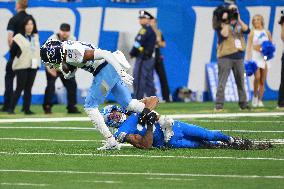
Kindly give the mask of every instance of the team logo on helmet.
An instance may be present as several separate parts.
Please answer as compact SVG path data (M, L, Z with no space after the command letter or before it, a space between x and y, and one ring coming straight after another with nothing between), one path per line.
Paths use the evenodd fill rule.
M59 64L62 63L64 56L63 46L61 41L57 40L49 40L41 47L40 52L41 58L43 62L43 63L52 68L54 68L58 67Z
M125 121L127 117L127 113L128 111L115 105L109 105L105 107L100 111L104 118L104 120L107 126L117 128L119 128L124 121Z

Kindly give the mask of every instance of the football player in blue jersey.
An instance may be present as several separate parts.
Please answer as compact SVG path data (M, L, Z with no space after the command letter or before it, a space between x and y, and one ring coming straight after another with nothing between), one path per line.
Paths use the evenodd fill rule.
M42 61L51 68L57 69L61 71L66 79L74 77L76 70L79 68L83 69L93 74L94 78L85 101L84 109L95 127L100 131L107 141L105 145L98 150L116 149L119 148L119 144L112 135L104 121L103 117L98 110L99 105L103 103L108 94L112 93L115 97L118 103L128 111L141 112L146 115L145 111L149 113L149 109L145 109L145 104L135 99L131 99L131 94L126 84L132 85L133 79L131 76L125 72L131 67L122 52L118 51L112 52L100 49L90 44L79 41L67 41L63 42L55 40L48 40L41 48L40 52Z
M106 124L109 126L117 129L114 135L117 140L122 143L127 142L138 148L147 149L154 147L161 148L165 147L170 148L191 148L208 147L213 148L222 147L238 149L251 149L252 143L250 140L246 139L235 138L218 131L211 131L196 125L186 123L174 120L166 116L161 116L154 112L153 111L147 114L144 118L145 124L140 122L140 114L128 111L115 105L109 105L102 109L101 112L104 117Z

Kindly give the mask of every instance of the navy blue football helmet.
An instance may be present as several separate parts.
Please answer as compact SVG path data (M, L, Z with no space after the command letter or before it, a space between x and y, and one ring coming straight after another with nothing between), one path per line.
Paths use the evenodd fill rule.
M60 63L62 63L64 56L63 44L61 41L57 40L49 40L45 42L45 43L40 49L40 55L43 62L45 64L51 68L58 68Z
M99 112L103 115L104 119L105 122L107 126L115 128L119 128L121 125L126 119L129 112L125 109L115 105L109 105L105 107Z

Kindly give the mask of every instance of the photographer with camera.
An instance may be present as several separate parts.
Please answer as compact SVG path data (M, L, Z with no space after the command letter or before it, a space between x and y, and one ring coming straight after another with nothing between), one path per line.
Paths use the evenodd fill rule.
M250 30L247 24L246 24L241 20L239 12L237 6L233 4L220 6L214 11L213 22L213 27L216 31L218 36L217 55L218 65L218 85L216 97L215 111L222 111L224 103L224 95L226 83L231 70L233 70L233 72L238 89L239 103L241 110L250 109L248 105L247 100L244 84L244 67L243 63L246 46L245 41L244 34L249 34Z
M278 99L278 106L279 108L283 108L284 110L284 50L283 48L283 52L281 60L282 61L281 72L281 81L279 90ZM282 15L279 22L278 22L281 26L281 39L284 44L284 12L282 9L281 13Z

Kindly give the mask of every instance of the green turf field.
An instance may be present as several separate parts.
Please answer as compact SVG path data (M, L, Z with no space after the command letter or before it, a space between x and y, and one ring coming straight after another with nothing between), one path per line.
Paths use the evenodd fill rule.
M267 150L241 151L224 149L192 149L164 150L154 149L146 151L126 146L119 151L109 151L105 152L97 151L96 148L101 146L102 138L98 132L92 130L92 124L86 121L78 122L49 122L45 121L34 123L0 123L0 188L52 188L57 189L64 188L68 189L73 188L137 188L150 189L163 188L175 189L188 188L225 189L229 188L248 189L270 189L284 188L284 147L283 143L284 135L284 116L271 116L267 117L198 118L183 121L200 125L210 129L219 130L234 136L241 136L257 140L274 139L281 139L282 144L277 144L274 148ZM193 103L183 104L174 103L159 105L158 111L164 114L213 114L213 103ZM280 112L284 110L275 110L275 102L267 102L265 108L248 111L240 111L235 103L227 103L223 113ZM33 110L38 114L28 117L47 117L86 116L85 114L79 115L67 115L64 106L57 106L53 109L54 113L52 116L43 114L40 106L33 106ZM9 118L14 119L26 117L17 108L16 115L11 116L0 112L0 120Z

